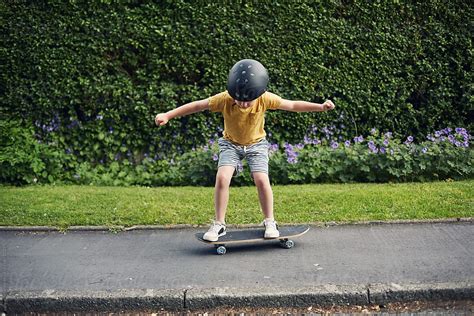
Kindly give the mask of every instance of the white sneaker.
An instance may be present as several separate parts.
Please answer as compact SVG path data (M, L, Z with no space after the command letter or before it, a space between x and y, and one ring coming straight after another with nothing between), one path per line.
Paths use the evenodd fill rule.
M205 233L203 237L204 240L213 242L218 240L218 238L225 235L226 233L226 228L225 224L221 224L220 222L214 221L210 228L209 228L208 232Z
M277 222L271 219L265 219L263 223L263 224L265 227L265 231L264 238L269 238L267 239L273 238L277 238L281 235L279 234Z

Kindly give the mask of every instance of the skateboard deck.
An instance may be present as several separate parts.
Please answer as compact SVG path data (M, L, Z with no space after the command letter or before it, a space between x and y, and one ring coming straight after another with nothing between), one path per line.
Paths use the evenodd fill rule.
M221 255L226 253L226 249L225 245L243 243L251 243L273 241L280 241L280 245L285 248L289 249L294 246L294 242L290 238L298 237L306 233L310 228L309 226L301 225L299 226L289 226L279 227L280 237L276 238L266 239L264 237L265 228L236 230L232 231L227 231L226 235L219 237L219 240L214 242L205 240L203 238L204 233L196 233L195 237L200 241L208 244L215 245L217 253Z

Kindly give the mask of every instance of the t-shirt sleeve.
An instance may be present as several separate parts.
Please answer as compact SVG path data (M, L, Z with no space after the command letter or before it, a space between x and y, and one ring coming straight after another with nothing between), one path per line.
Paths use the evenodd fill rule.
M274 110L278 109L279 108L282 101L282 98L279 96L270 92L267 92L263 95L264 99L265 109Z
M228 102L233 100L232 99L228 93L229 92L225 91L210 97L209 100L209 108L211 112L221 112L223 111L226 104L226 103L230 103Z

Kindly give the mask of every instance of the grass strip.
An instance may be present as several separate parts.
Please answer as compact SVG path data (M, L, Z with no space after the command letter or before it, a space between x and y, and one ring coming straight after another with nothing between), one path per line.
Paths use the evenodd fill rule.
M139 187L56 186L33 186L21 187L1 186L0 191L0 226L53 226L64 228L71 226L114 226L192 224L208 224L214 215L213 202L213 188L205 187L159 187L155 188ZM467 181L389 184L324 184L273 186L276 219L282 223L337 222L350 222L380 220L411 220L474 217L474 180ZM256 187L231 187L227 219L227 224L250 224L259 223L262 219Z

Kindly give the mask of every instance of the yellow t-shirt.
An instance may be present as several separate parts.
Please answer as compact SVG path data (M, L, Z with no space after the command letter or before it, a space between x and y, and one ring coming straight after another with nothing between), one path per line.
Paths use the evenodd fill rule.
M223 137L232 142L244 146L256 143L265 137L266 133L264 129L264 114L267 109L273 110L278 109L281 103L281 97L270 92L266 92L256 99L254 104L250 107L245 109L240 108L235 102L233 98L226 91L213 96L209 100L209 107L212 112L222 112L224 119L224 128Z

